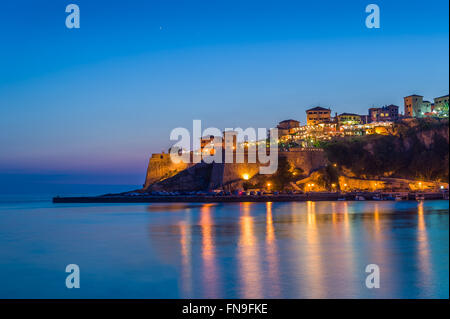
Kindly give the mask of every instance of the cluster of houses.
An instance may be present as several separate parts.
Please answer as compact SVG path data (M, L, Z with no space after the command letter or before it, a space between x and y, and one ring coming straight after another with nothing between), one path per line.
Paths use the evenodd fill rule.
M330 140L335 137L366 135L377 134L387 135L393 133L393 129L394 123L400 120L411 118L430 117L448 118L448 113L449 95L434 98L434 103L424 100L422 95L411 95L404 98L404 113L400 115L399 111L400 107L392 104L380 107L373 107L368 109L368 114L363 115L351 113L344 113L332 115L331 109L318 106L306 110L306 125L300 125L299 121L291 119L280 122L277 126L278 130L279 146L287 151L293 148L299 147L308 149L317 147L317 141ZM225 135L217 137L211 135L202 137L200 143L200 149L194 152L214 154L214 145L217 147L223 147L222 140ZM255 143L253 140L237 143L238 137L236 132L228 132L233 141L234 148L237 149L238 144L245 147L247 143Z
M364 115L349 113L336 114L333 116L330 108L316 107L306 110L307 121L305 126L301 126L299 121L291 119L283 121L278 124L279 134L281 142L297 142L301 141L302 146L308 146L318 140L329 139L335 137L353 135L378 134L389 134L390 129L395 122L405 118L430 117L448 118L448 109L449 95L447 95L435 98L433 103L423 100L423 96L418 95L404 96L404 114L399 113L399 106L393 104L377 108L373 107L368 109L368 114Z

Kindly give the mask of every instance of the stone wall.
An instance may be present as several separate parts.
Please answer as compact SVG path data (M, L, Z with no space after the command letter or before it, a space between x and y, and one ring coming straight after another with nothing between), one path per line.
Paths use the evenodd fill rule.
M168 178L173 176L193 165L191 164L187 164L182 162L177 164L171 161L170 154L166 153L155 153L150 157L145 180L144 189L146 189L152 184L156 182L161 181Z
M182 163L176 164L171 161L169 154L162 153L160 154L153 154L149 162L144 189L148 189L153 184L152 189L161 189L170 185L177 185L177 189L189 188L189 184L183 187L179 184L188 180L185 175L181 174L184 170L193 166L193 164L188 164ZM225 189L230 190L240 188L242 184L245 180L244 177L251 178L259 172L260 163L247 163L247 156L244 163L211 163L211 169L210 178L207 189ZM324 153L321 149L302 149L298 150L278 152L280 157L286 157L288 161L295 167L303 170L304 174L308 175L313 171L325 165L326 161ZM172 183L163 183L161 182L170 178ZM176 181L178 177L181 181Z
M211 179L211 175L212 169L213 164L207 164L202 162L194 165L182 171L175 175L158 182L151 184L147 189L147 191L163 191L174 192L178 191L182 192L197 191L203 191L209 189L209 184Z

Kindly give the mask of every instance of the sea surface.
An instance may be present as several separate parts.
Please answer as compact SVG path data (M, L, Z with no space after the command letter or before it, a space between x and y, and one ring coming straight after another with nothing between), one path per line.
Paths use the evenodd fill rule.
M0 196L0 298L449 298L449 201L426 201L380 202L374 201L340 202L238 203L206 204L52 204L48 196ZM77 264L80 270L80 288L67 289L65 267L70 264ZM378 265L380 287L369 289L366 285L366 267L373 264Z

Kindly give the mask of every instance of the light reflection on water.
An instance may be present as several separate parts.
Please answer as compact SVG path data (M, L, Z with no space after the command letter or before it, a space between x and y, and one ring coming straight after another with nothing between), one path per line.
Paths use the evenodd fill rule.
M448 298L448 201L435 201L411 202L312 202L272 203L95 205L9 204L0 206L0 280L5 283L0 288L0 297L63 298L328 298ZM66 273L60 271L68 263L79 263L82 273L82 288L75 292L68 292L63 285ZM365 285L365 267L369 264L378 264L381 271L381 289L367 289Z

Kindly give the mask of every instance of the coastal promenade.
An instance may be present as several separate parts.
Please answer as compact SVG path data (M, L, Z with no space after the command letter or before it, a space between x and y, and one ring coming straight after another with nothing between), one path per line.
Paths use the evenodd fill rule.
M350 193L328 192L309 192L311 193L297 194L246 195L229 195L225 196L215 195L167 195L163 196L147 195L107 195L87 197L53 197L53 203L166 203L177 202L210 203L233 202L281 202L304 201L331 201L346 200L350 201L357 200L427 200L448 199L448 193L437 192L433 193L394 193L366 192Z

